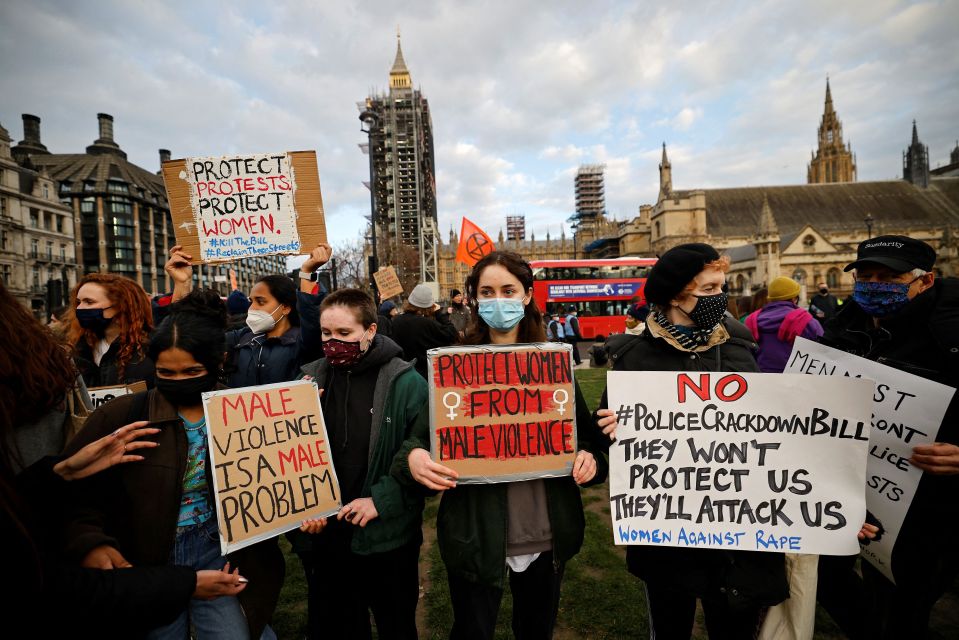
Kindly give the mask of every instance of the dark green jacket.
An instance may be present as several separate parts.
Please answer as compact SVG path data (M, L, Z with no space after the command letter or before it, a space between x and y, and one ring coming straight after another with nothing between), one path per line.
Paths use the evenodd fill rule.
M507 514L507 483L462 486L444 492L439 509L437 521L437 536L441 554L448 572L472 582L503 588L506 580ZM580 489L570 476L545 479L550 524L553 534L553 563L565 562L577 554L582 544L585 525ZM608 466L598 439L603 436L593 421L580 390L576 384L577 450L586 450L593 454L597 463L596 475L587 485L605 482ZM423 411L416 422L413 434L395 460L393 475L405 483L420 486L413 480L408 467L408 453L415 448L429 449L430 435L429 412Z
M373 402L368 471L362 492L362 497L371 497L379 515L364 527L354 527L352 539L352 552L364 555L392 550L410 543L422 543L422 512L426 493L421 489L399 482L389 473L395 455L409 436L417 416L427 414L428 393L425 380L417 374L410 363L395 356L381 367L376 380ZM329 371L329 365L324 358L302 366L303 373L312 377L320 388L324 388ZM389 340L377 335L378 340Z

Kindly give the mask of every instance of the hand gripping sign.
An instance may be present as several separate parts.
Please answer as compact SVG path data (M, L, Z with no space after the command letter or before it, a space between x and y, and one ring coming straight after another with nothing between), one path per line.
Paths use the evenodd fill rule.
M207 428L210 458L214 468L214 491L222 549L225 554L296 528L306 519L325 517L336 513L341 505L340 489L329 451L325 426L315 381L299 381L203 393L203 399Z
M504 346L451 347L428 350L432 459L459 472L458 483L471 484L504 482L570 475L576 454L575 394L571 361L571 344L536 343Z
M615 543L843 555L858 553L857 535L865 517L864 485L873 382L853 378L831 379L751 373L669 372L612 372L608 373L607 397L617 419L616 440L610 447L610 505Z

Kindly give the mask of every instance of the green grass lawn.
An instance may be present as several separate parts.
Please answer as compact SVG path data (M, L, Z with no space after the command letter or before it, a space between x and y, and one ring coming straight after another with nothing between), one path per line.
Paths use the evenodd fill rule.
M578 638L602 639L649 637L643 583L626 572L624 549L614 545L609 515L608 488L606 483L583 491L586 520L585 540L582 551L567 564L555 637L559 640ZM452 613L447 586L446 574L433 533L439 497L430 500L424 513L425 541L421 554L421 578L424 593L420 602L419 629L421 638L447 638L452 622ZM281 544L287 554L287 576L275 618L274 628L281 640L305 638L306 620L306 586L298 560L284 540ZM577 369L575 373L591 411L596 408L605 385L605 369ZM497 628L497 638L510 638L511 599L507 591L504 597ZM817 639L841 638L829 618L820 612L817 621ZM693 638L704 639L706 635L699 614Z

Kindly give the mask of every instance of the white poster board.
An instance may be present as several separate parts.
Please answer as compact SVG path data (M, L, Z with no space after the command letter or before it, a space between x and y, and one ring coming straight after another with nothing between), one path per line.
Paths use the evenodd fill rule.
M943 418L954 393L954 388L801 338L797 338L784 372L821 376L861 377L875 381L872 422L867 469L866 498L868 511L881 523L881 539L862 546L861 554L894 583L891 561L893 548L922 475L922 470L908 463L913 447L934 443Z
M754 373L662 372L608 372L608 401L618 420L615 442L610 447L610 503L615 543L843 555L858 553L857 535L865 516L864 484L873 383L857 379L830 380Z

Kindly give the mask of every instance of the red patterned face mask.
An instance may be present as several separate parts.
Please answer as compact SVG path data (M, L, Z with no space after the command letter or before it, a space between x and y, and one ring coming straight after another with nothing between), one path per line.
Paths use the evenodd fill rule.
M348 368L357 362L362 356L366 350L361 349L361 343L362 339L357 341L344 341L333 338L331 338L323 342L323 350L326 358L331 365L335 367Z

